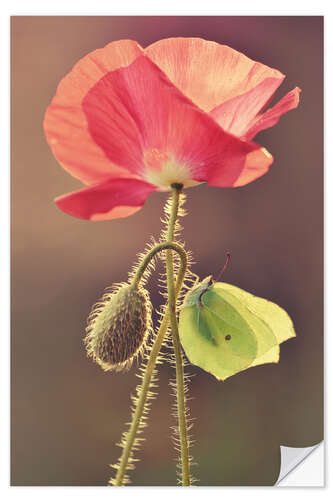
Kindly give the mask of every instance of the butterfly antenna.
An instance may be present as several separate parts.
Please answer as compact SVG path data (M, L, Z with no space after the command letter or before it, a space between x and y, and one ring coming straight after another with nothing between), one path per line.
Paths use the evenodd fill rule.
M226 260L223 267L218 276L216 280L214 281L219 281L226 269L227 268L231 258L231 254L228 250L226 253Z

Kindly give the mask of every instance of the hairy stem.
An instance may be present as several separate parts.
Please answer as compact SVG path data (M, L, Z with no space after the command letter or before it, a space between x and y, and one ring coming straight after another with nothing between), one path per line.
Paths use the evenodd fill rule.
M167 277L168 299L170 321L174 351L176 371L176 384L177 404L178 424L181 454L182 476L182 486L190 486L190 466L189 447L186 416L186 400L184 378L183 356L179 336L178 325L176 311L176 301L177 297L174 280L174 270L172 250L168 250L166 259ZM182 186L177 185L173 185L172 202L167 234L167 242L172 243L174 239L175 228L176 224L179 207L179 199Z
M152 248L145 256L142 261L139 265L134 276L132 284L137 287L142 277L150 262L155 256L158 253L163 250L170 250L172 255L172 250L178 253L181 261L181 268L186 270L187 266L187 255L184 249L178 244L174 242L164 242L166 243L161 243Z
M123 447L123 451L118 465L117 474L115 479L111 478L110 483L116 486L122 486L124 483L125 476L128 465L144 411L155 366L164 338L168 328L170 316L168 307L166 308L164 316L152 347L143 377L136 404L129 430L126 434L126 438ZM181 262L177 280L174 291L174 296L177 297L181 289L186 272L187 266L187 256L185 250L175 243L168 243L168 242L156 246L147 254L138 268L135 276L133 280L133 285L137 286L151 259L160 251L167 249L171 252L174 250L179 254Z

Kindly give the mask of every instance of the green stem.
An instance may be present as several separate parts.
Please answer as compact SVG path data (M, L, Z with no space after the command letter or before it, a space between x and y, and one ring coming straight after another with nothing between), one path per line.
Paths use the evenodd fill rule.
M178 244L174 242L166 242L157 245L150 250L145 256L142 261L139 265L137 269L134 277L132 283L132 284L137 287L144 273L150 262L155 256L159 252L166 249L171 250L172 255L172 250L178 253L181 261L181 268L186 270L187 264L187 255L185 250Z
M169 324L169 310L167 307L151 350L143 377L136 404L129 430L126 435L122 454L119 463L116 478L110 480L110 483L116 486L123 486L125 475L131 455L132 450L137 434L143 414L148 395L149 389L157 359ZM167 248L178 252L181 260L180 269L177 278L175 289L175 297L177 297L181 289L186 272L187 266L187 256L185 250L175 243L163 243L153 248L145 257L139 267L133 281L133 285L137 286L141 278L151 259L155 256L157 252L161 251Z
M186 416L186 402L184 378L184 371L182 350L179 337L178 325L176 311L176 302L177 298L174 281L174 268L172 251L168 249L166 261L167 275L168 298L170 321L174 350L176 370L176 384L177 402L178 424L181 453L182 475L182 486L190 486L190 466L189 447ZM182 186L177 185L173 185L172 202L167 234L167 240L170 244L173 242L179 206L179 199Z

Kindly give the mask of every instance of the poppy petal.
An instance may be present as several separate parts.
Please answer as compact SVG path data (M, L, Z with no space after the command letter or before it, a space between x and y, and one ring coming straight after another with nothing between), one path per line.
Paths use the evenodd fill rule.
M181 93L158 67L147 56L140 56L130 66L108 73L90 90L84 99L82 106L87 118L90 134L103 151L110 161L125 168L144 179L149 180L146 158L152 158L159 164L151 168L160 168L163 163L176 164L181 167L171 169L175 178L168 177L168 188L173 181L183 183L183 169L189 171L189 178L199 182L206 181L210 176L210 170L218 172L219 185L233 186L244 169L252 168L251 161L255 159L256 169L260 158L265 172L271 161L259 145L241 140L223 130L208 114L203 112ZM181 170L182 179L176 178ZM251 155L256 150L256 155Z
M267 103L276 90L282 82L282 79L272 78L267 78L251 90L243 94L225 102L211 111L210 114L220 125L225 130L239 137L244 136L256 116Z
M121 67L127 66L142 53L142 48L134 41L126 40L109 43L106 47L94 51L81 59L63 79L58 86L57 92L46 112L44 120L44 127L46 136L53 153L64 169L84 183L91 184L105 180L112 174L129 175L129 173L116 166L111 164L109 160L91 137L87 124L87 120L81 105L83 99L89 90L107 73Z
M156 187L143 181L129 178L121 178L119 179L112 179L103 183L93 186L87 187L59 197L55 199L57 206L66 213L78 218L92 220L107 220L126 217L133 214L139 210L143 205L150 193L156 191Z
M238 187L243 186L255 180L265 174L268 170L273 161L273 157L264 147L259 149L255 149L244 157L240 156L231 160L227 169L219 167L217 164L216 168L211 168L207 179L208 185L223 187ZM230 179L232 179L232 184L230 184Z
M227 101L254 88L267 78L283 80L284 76L280 71L271 68L261 63L252 60L243 54L227 46L198 38L171 38L158 41L144 49L146 54L163 70L170 79L182 92L202 109L207 112Z
M244 140L250 140L261 131L270 127L274 126L279 120L282 115L291 110L296 108L299 103L299 96L302 90L298 87L297 87L291 91L284 96L278 103L268 110L255 118L250 125L247 131L244 135Z

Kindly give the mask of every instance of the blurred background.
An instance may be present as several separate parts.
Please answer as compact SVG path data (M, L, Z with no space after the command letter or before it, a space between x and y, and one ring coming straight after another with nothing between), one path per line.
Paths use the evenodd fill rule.
M182 222L184 240L193 252L196 263L192 269L203 278L209 274L217 274L223 265L227 248L231 251L232 259L223 279L248 291L276 302L288 311L294 321L297 337L281 345L281 363L260 366L238 374L223 383L193 365L186 370L192 373L190 411L195 420L193 454L196 465L192 470L201 485L273 485L278 476L280 463L279 446L306 447L319 442L323 437L323 17L74 17L11 17L12 126L12 286L12 485L105 485L111 473L108 464L117 462L120 452L117 444L129 418L130 395L137 385L136 368L125 374L105 373L86 356L82 342L87 314L105 287L127 279L127 272L152 235L158 237L166 194L151 194L142 210L129 218L102 222L82 221L62 213L52 201L55 197L80 187L80 183L65 172L53 157L44 137L42 126L43 116L60 80L83 55L114 40L128 38L136 40L143 46L165 37L200 37L231 46L253 59L278 69L287 75L273 102L297 85L302 88L300 108L285 115L276 126L259 134L255 139L270 151L276 159L269 173L250 185L235 190L201 186L187 190L186 208L189 214ZM141 459L131 476L133 485L175 485L175 453L170 439L170 426L176 423L169 410L173 402L169 380L175 374L167 364L160 367L160 394L153 404L145 441L137 456ZM157 307L162 300L153 278L150 283L152 300Z

